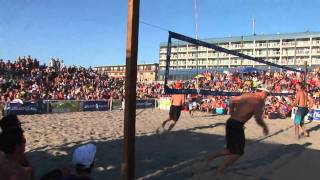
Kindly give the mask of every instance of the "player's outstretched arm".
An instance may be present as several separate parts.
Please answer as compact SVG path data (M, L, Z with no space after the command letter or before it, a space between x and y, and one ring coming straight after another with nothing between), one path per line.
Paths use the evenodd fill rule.
M263 128L263 131L264 135L268 135L269 133L269 132L268 128L263 119L264 107L264 102L262 103L260 103L255 107L254 114L257 124Z

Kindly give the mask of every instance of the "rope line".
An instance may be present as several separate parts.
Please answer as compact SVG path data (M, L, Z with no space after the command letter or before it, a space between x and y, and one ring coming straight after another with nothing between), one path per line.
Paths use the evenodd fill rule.
M148 26L151 27L161 30L167 32L171 30L165 28L158 25L155 25L144 21L140 21L140 23Z

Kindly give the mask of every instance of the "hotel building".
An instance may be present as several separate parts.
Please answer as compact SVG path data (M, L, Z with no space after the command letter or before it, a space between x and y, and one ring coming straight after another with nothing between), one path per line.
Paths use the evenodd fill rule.
M137 70L137 81L142 82L151 82L157 80L158 66L158 64L156 63L154 64L142 64L138 65ZM107 76L118 78L124 78L125 76L125 69L126 69L125 65L107 65L105 66L99 66L93 67L93 70L95 70L99 72L105 72L109 75Z
M303 65L304 61L307 61L309 66L320 65L320 32L302 32L300 33L272 34L268 35L262 35L242 36L221 38L203 39L203 41L215 44L228 49L237 51L250 56L262 58L265 60L282 65L295 66L299 66ZM173 41L172 45L170 67L172 69L199 69L199 70L219 68L230 68L240 66L253 66L266 67L265 65L224 53L215 51L215 50L199 46L198 48L193 44L181 41ZM159 68L163 74L166 64L167 42L162 42L160 46Z

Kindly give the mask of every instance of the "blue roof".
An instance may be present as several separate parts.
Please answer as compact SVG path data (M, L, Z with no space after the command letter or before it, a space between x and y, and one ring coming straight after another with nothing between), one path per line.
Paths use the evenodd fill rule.
M300 39L314 37L320 37L320 32L311 32L307 31L307 32L285 33L269 34L263 35L265 34L260 35L240 36L228 37L220 38L216 38L200 39L203 41L216 44L220 43L231 42L252 41L254 40L259 41L264 40L268 40L291 39ZM167 42L162 42L161 41L160 46L167 46ZM183 45L188 44L185 42L179 41L178 45Z

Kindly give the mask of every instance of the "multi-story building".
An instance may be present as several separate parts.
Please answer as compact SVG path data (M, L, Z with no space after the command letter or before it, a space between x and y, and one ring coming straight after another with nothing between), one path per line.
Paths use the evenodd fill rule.
M157 80L157 76L158 70L159 65L156 63L152 64L142 64L138 65L137 70L138 70L137 75L137 81L148 81L148 82ZM124 78L125 76L125 69L126 69L125 65L107 65L105 66L97 66L92 68L95 70L101 72L103 71L107 73L109 77Z
M268 35L260 35L244 36L208 39L202 40L231 50L235 50L244 54L256 57L282 65L295 66L299 66L303 65L304 61L307 61L308 65L320 65L320 32L303 32L299 33L274 34ZM215 51L215 50L199 46L198 48L193 44L180 41L173 41L172 45L171 54L170 69L211 69L219 67L229 68L239 66L263 66L265 65L250 60L242 59L238 57L224 53ZM160 53L159 66L160 70L165 69L166 62L167 42L160 43Z

